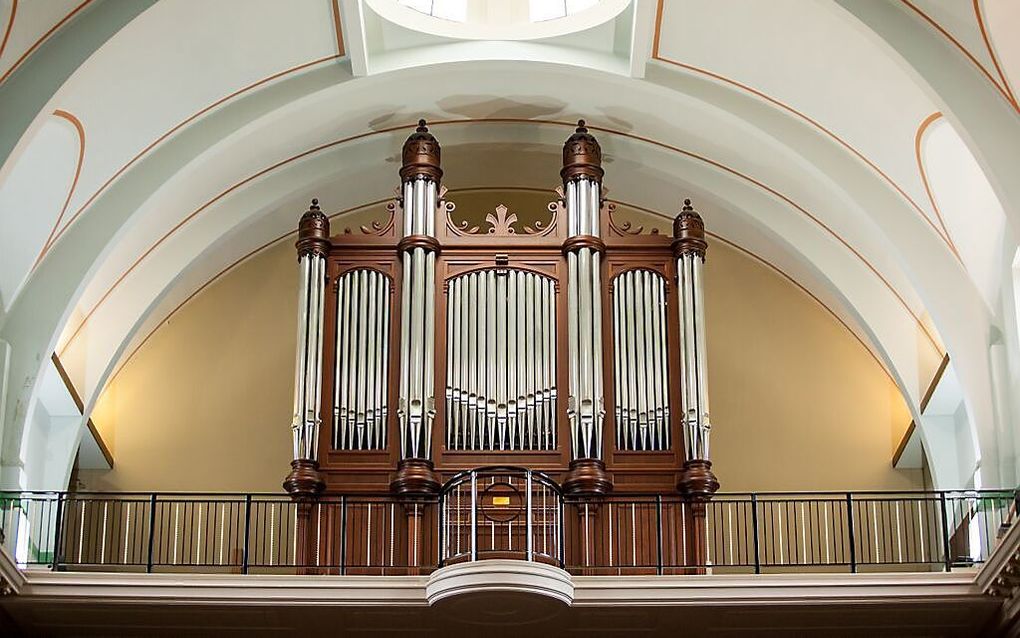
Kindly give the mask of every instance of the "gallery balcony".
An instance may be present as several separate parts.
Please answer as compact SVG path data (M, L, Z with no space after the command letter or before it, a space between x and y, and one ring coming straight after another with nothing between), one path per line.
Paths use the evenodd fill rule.
M707 501L691 501L675 494L635 495L616 493L596 498L566 497L557 483L541 472L515 468L482 468L453 476L435 498L400 498L390 494L328 494L310 503L279 494L22 492L5 494L0 501L5 546L22 567L59 571L328 575L427 575L446 567L495 559L545 564L571 575L686 575L725 574L927 572L970 568L986 561L1015 517L1014 493L999 491L722 493Z

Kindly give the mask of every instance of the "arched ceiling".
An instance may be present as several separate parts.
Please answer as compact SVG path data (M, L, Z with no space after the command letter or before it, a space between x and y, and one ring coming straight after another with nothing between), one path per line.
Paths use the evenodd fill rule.
M965 12L955 0L886 3L863 9L850 2L634 0L615 19L585 31L532 42L458 41L415 32L385 20L361 0L248 1L195 4L160 0L99 36L94 22L114 2L35 3L0 0L0 34L9 32L0 60L0 106L20 107L4 86L22 80L36 56L61 57L60 37L95 44L62 53L74 67L43 101L19 104L26 123L0 168L0 338L13 345L3 437L3 481L26 483L13 469L25 464L26 428L40 362L56 350L89 407L122 360L182 302L232 263L288 233L313 195L335 214L387 199L396 184L396 152L419 116L427 117L443 145L447 187L455 190L482 186L546 189L556 184L559 147L578 117L586 118L605 148L609 198L665 216L674 214L681 196L693 196L714 234L774 265L837 314L888 369L917 417L934 365L948 349L982 448L1008 447L1009 416L995 400L996 378L988 347L1011 313L1012 279L1003 275L999 297L987 294L989 271L1009 272L1020 211L1004 163L1020 152L1020 124L1009 78L1017 76L1015 46L994 16L1012 19L1010 9L979 0ZM953 202L966 201L969 187L932 186L923 166L921 132L937 112L959 141L952 152L972 154L968 165L988 177L983 195L1001 202L1001 265L984 261L977 273L956 245L974 246L965 211L941 209L932 193L953 192ZM928 49L955 62L934 72L923 64ZM1013 475L987 453L981 463L1008 482Z

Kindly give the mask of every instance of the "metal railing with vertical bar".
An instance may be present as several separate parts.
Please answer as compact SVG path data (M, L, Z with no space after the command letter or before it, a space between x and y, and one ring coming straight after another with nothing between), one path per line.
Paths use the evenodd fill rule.
M647 495L616 494L595 500L565 499L556 483L543 473L515 468L482 468L454 476L436 499L402 501L388 494L329 495L309 504L276 494L0 492L0 524L5 545L20 565L65 570L259 573L386 574L424 573L455 562L502 558L548 562L580 574L671 574L845 571L947 570L986 561L1015 511L1013 492L991 491L719 494L700 506L673 494Z

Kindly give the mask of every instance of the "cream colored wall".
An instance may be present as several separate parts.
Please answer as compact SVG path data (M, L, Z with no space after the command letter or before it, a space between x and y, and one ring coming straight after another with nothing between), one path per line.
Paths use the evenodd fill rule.
M712 416L712 455L716 472L727 491L776 490L921 489L921 471L892 469L891 431L901 431L911 416L896 387L878 363L851 333L818 303L768 267L716 241L710 247L706 275L706 320L708 325L709 375Z
M135 354L100 397L93 420L103 439L111 444L115 467L110 471L82 470L78 476L86 488L101 490L152 490L279 491L291 456L290 430L296 326L296 263L292 240L285 240L244 262L200 293L169 318Z
M893 470L891 441L909 422L909 414L894 384L867 350L823 307L770 268L732 248L713 241L706 270L710 380L713 422L713 459L724 490L921 489L920 470ZM151 490L278 491L290 459L290 418L295 332L296 272L292 241L286 240L242 263L193 298L156 331L123 368L101 398L93 420L115 455L114 470L80 472L86 488L105 490ZM487 206L492 195L463 199L468 208ZM523 208L535 206L545 195L522 201Z

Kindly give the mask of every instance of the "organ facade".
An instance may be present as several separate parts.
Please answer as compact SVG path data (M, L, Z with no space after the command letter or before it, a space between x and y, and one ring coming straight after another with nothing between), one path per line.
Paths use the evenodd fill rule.
M388 207L389 219L334 234L315 200L299 224L298 255L301 281L293 428L294 460L284 487L302 499L326 492L391 492L411 496L433 496L455 473L486 466L512 466L544 472L570 495L594 497L611 492L658 493L676 490L693 498L709 498L719 486L711 471L702 267L707 247L703 221L686 199L669 237L614 217L614 207L603 198L602 148L582 120L563 146L562 182L547 209L524 220L502 205L484 215L461 212L445 196L440 145L423 120L402 146L399 195Z

